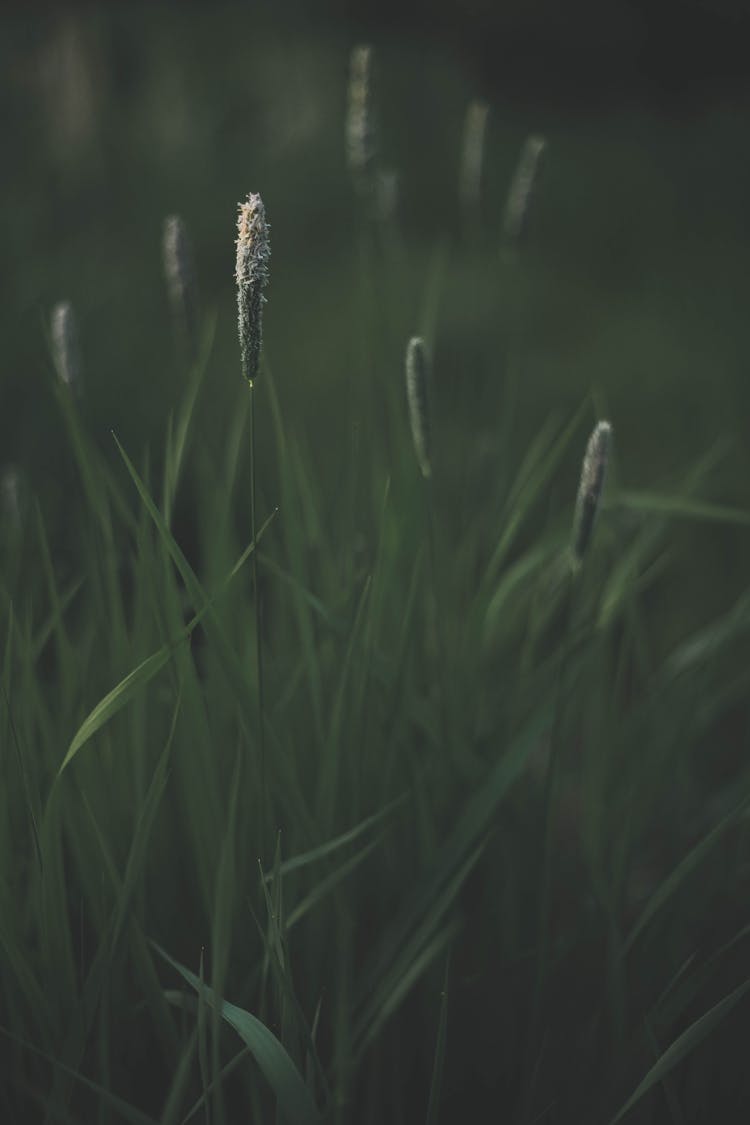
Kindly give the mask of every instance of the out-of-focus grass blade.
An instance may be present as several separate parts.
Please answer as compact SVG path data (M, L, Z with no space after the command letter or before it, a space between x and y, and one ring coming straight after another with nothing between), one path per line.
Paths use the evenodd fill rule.
M208 1099L209 1073L207 1034L206 1003L204 973L204 951L201 947L199 962L199 970L197 981L198 1000L196 1029L197 1033L198 1055L202 1092L204 1100L206 1125L210 1125L210 1111Z
M98 1095L102 1100L119 1114L124 1120L132 1125L159 1125L154 1119L72 1068L67 1066L58 1059L18 1036L0 1024L0 1033L23 1048L32 1052L77 1081ZM47 1113L54 1113L54 1106L48 1103L46 1107Z
M393 987L383 994L382 1004L367 1015L367 1025L359 1028L360 1037L356 1042L356 1054L358 1058L377 1035L390 1016L395 1012L416 983L440 954L449 947L461 924L454 918L437 932L405 966L403 971L393 983Z
M609 1125L617 1125L636 1103L657 1083L661 1082L664 1078L679 1062L702 1042L750 989L750 980L746 980L685 1030L660 1057L646 1075L628 1100L611 1120Z
M622 508L644 514L651 514L745 526L750 526L750 512L685 497L664 495L656 493L624 490L618 492L604 503L604 508Z
M468 853L472 852L489 827L497 806L517 778L540 739L549 731L552 721L552 706L542 707L502 756L475 793L467 802L451 834L439 850L431 868L393 925L373 963L371 970L364 976L360 992L360 1003L365 1004L368 993L377 987L424 916L433 909L441 891Z
M501 612L509 598L514 595L523 582L538 569L552 553L552 549L549 543L544 542L525 554L504 573L489 603L485 614L483 638L486 644L491 637Z
M362 863L374 850L380 842L380 837L371 841L323 879L319 880L311 892L289 912L286 924L286 931L290 930L302 917L320 901L341 881Z
M407 795L403 794L383 809L363 820L356 826L335 838L309 851L282 862L280 866L280 872L282 876L324 859L358 838L376 824L386 817L406 800ZM268 872L265 877L267 881L273 878L273 872Z
M708 660L734 639L739 633L750 628L750 593L744 593L725 615L699 631L677 647L668 658L664 667L665 674L670 677L676 676L696 665Z
M632 928L623 945L623 954L627 954L638 937L651 920L709 853L721 837L739 818L750 802L750 798L745 798L740 804L724 816L719 823L704 836L688 853L671 873L660 884L650 898L639 918Z
M2 697L6 709L11 739L15 752L21 778L25 802L33 837L36 856L40 871L43 869L43 862L38 820L35 811L30 782L18 733L13 715L9 690L6 678L11 665L11 640L13 633L14 617L11 603L10 619L4 657L5 674L0 677L0 683L2 687Z
M58 778L72 759L97 731L117 713L149 682L153 679L169 660L177 646L189 637L192 631L213 606L217 594L204 600L203 608L197 613L173 641L153 653L134 669L93 708L74 736L58 771ZM254 544L250 543L219 588L219 594L237 573L254 549ZM273 512L266 520L257 535L258 542L277 512Z
M60 596L58 605L55 609L37 629L31 640L30 652L32 663L36 663L53 633L57 628L62 617L84 584L84 579L78 579L67 586Z
M483 589L494 583L519 530L533 504L552 475L579 425L588 405L585 401L544 456L542 447L548 443L548 435L544 431L544 442L532 445L533 461L527 457L510 492L508 501L505 506L506 518L505 526L482 580Z
M441 998L440 1012L433 1067L426 1120L426 1125L437 1125L447 1038L447 1005L450 957L446 962L445 976Z
M197 1042L197 1027L195 1027L188 1038L181 1056L162 1110L160 1118L160 1125L176 1125L180 1118L180 1110L192 1077L191 1073Z
M320 1118L310 1093L302 1077L280 1042L264 1024L249 1012L223 1000L218 1000L210 987L204 986L203 991L208 1005L213 1007L218 1005L221 1016L237 1033L249 1049L275 1093L282 1110L291 1125L318 1125ZM201 985L197 977L154 943L154 947L168 964L172 966L192 988L199 992Z

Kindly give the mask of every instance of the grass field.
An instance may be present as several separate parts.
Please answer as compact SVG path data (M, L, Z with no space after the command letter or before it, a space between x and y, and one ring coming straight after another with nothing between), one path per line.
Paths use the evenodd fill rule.
M263 27L248 47L228 14L191 18L181 38L164 17L104 17L10 32L2 49L15 172L5 191L11 294L3 308L2 531L0 535L0 1115L5 1122L333 1122L694 1122L743 1120L750 1094L746 1061L750 988L749 517L745 294L746 106L727 103L672 117L635 106L620 112L490 103L478 200L462 184L463 120L475 92L466 73L414 43L377 43L372 95L380 129L372 167L398 171L397 199L375 210L346 165L345 134L349 42L306 38ZM234 284L236 204L259 190L270 222L271 255L260 369L251 394L241 372ZM194 243L198 293L192 346L172 318L161 261L162 222L178 211ZM598 519L580 568L570 562L581 463L595 422L607 418L615 434ZM422 336L430 362L431 476L423 477L412 439L404 373L407 342ZM548 141L521 238L504 234L503 214L524 138L533 130ZM65 298L76 316L81 369L68 384L49 314ZM222 47L222 69L200 64Z

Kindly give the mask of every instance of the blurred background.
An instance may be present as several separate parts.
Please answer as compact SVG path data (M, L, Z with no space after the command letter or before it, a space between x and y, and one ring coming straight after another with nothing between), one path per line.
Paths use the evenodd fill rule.
M166 214L181 213L194 240L202 303L219 315L205 428L219 443L238 377L233 271L236 203L250 190L262 192L272 229L273 259L264 337L285 413L320 449L322 473L338 474L346 370L361 360L361 324L357 317L357 206L345 168L344 131L349 51L363 40L374 45L382 164L394 170L400 260L392 351L378 358L381 378L401 379L403 345L418 321L430 264L442 246L449 275L436 329L436 375L448 404L452 385L467 387L464 417L447 410L448 423L477 427L477 439L492 444L493 414L478 413L471 379L500 380L504 357L487 355L486 326L508 326L514 286L499 268L503 208L522 142L531 130L549 142L542 185L534 202L531 295L526 304L519 440L534 433L553 408L570 413L591 390L613 418L629 487L666 487L718 441L725 443L709 499L742 504L746 494L749 336L746 302L750 184L750 80L744 53L750 17L740 0L661 2L415 3L329 1L325 3L12 7L2 17L0 92L3 120L0 465L18 464L63 519L67 488L74 479L54 397L47 324L55 301L71 299L80 325L87 423L102 448L111 448L111 429L134 451L162 445L166 417L185 380L174 347L161 263L161 228ZM464 253L458 184L466 107L477 98L489 105L477 243ZM748 560L728 528L702 544L706 559L741 574Z

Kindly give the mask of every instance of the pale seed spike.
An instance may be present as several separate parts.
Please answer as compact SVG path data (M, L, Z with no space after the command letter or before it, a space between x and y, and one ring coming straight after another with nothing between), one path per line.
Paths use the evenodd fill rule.
M238 325L242 368L244 376L251 385L257 376L262 342L262 306L265 299L262 291L268 280L268 261L270 256L269 228L266 219L265 210L260 194L249 193L245 202L239 204L236 264L236 276L238 300Z
M489 108L485 102L472 101L467 110L464 128L459 187L459 193L462 207L467 215L478 212L481 198L481 186L486 130Z
M375 170L377 151L377 132L373 105L372 82L372 48L368 45L355 46L351 51L346 124L346 150L347 162L357 190L364 195L372 193L376 181Z
M508 241L519 242L523 237L527 228L529 211L535 190L538 183L541 159L546 148L546 140L538 135L530 135L524 143L509 191L504 218L504 232Z
M607 469L612 437L612 428L609 421L598 421L589 439L583 461L575 512L571 550L574 566L580 567L590 543L592 534L599 510Z
M408 344L406 354L406 385L411 429L415 451L422 475L428 479L431 475L431 437L429 391L429 381L430 377L429 360L424 342L421 337L412 337Z
M56 304L51 315L51 336L55 365L60 379L73 391L80 391L81 366L77 327L72 305L67 301Z
M178 335L186 344L190 357L194 358L197 341L198 302L196 277L191 243L183 219L177 215L170 215L165 219L162 244L164 269L168 294L174 322Z

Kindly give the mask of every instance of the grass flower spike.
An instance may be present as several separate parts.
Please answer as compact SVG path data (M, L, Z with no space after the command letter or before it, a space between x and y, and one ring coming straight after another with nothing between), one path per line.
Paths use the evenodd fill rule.
M523 146L509 192L504 219L504 232L508 241L517 242L523 238L527 225L530 206L539 175L540 162L546 146L545 138L537 135L531 135L526 140Z
M424 342L421 337L412 337L408 343L406 355L406 386L411 428L415 450L422 474L426 479L431 476L431 455L429 397L429 362Z
M598 513L606 474L612 437L612 427L608 421L599 421L593 431L589 440L583 462L575 513L572 546L573 563L576 568L580 566L590 543L591 537Z
M51 316L51 334L54 359L59 376L66 385L72 389L78 389L80 385L81 363L76 322L71 303L66 301L56 305Z
M372 101L372 48L368 46L357 46L351 51L346 126L346 152L348 164L358 190L365 193L371 190L374 183L374 169L376 157L376 131Z
M259 194L249 193L245 202L239 204L236 264L236 276L238 299L238 320L240 347L243 375L251 385L257 376L262 340L262 306L264 299L262 291L268 280L268 262L270 255L270 245L264 205Z
M478 211L480 204L482 172L487 121L489 108L485 102L473 101L468 108L465 121L459 187L460 201L465 212L470 213Z
M190 354L194 356L197 330L197 288L192 249L185 225L180 216L171 214L164 222L163 241L163 261L168 293L173 316L177 330L182 339L186 341Z

